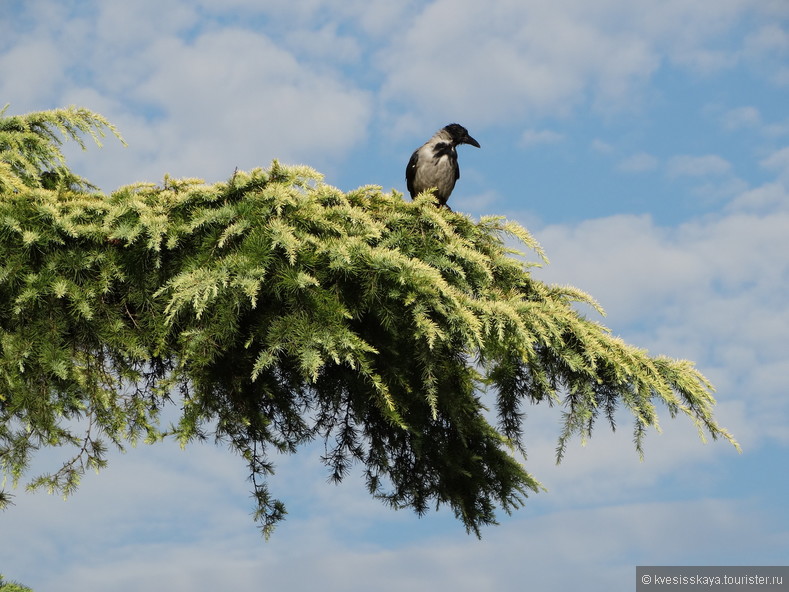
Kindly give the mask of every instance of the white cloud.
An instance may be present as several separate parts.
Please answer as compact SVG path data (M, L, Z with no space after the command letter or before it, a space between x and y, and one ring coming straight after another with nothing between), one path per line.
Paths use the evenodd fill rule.
M255 159L254 153L268 152L271 157L281 153L284 158L323 154L330 150L345 151L362 138L369 115L369 99L363 91L343 86L340 81L300 64L296 57L278 47L263 35L237 30L225 30L220 32L205 34L189 45L174 41L155 44L147 51L146 59L154 67L149 78L142 81L136 94L138 98L158 107L166 112L168 125L177 126L179 143L186 141L186 146L169 146L180 153L185 148L199 159L202 152L216 157L228 151L244 154L247 160ZM238 55L256 56L254 60L237 60ZM189 140L197 140L205 145L196 146Z
M752 106L747 106L729 110L723 114L723 124L728 129L735 129L759 127L762 123L761 115L758 109Z
M772 182L743 192L730 202L727 209L731 211L760 213L785 210L789 207L789 193L783 183L779 182Z
M100 112L119 127L130 145L125 151L107 141L108 153L69 151L75 169L107 190L138 180L159 181L166 172L176 176L202 177L212 181L229 177L236 166L243 169L268 165L272 158L298 163L305 162L324 170L337 164L350 150L365 139L372 114L372 95L334 70L320 66L327 60L308 61L277 44L263 33L231 27L196 26L197 10L187 3L167 4L150 1L130 5L119 2L102 3L91 16L78 16L68 28L46 18L34 24L29 39L69 38L61 46L48 41L24 41L0 56L7 76L0 77L0 88L18 110L23 104L48 108L75 102ZM311 36L313 57L329 44L337 57L337 40L348 41L340 47L348 59L357 49L330 24ZM294 41L306 30L294 28L288 33Z
M650 154L643 152L639 152L620 161L617 165L617 169L624 172L635 173L644 172L654 170L658 167L659 163L658 159Z
M332 166L365 137L372 113L370 94L301 62L292 54L277 46L263 35L239 30L227 29L201 36L188 44L171 37L163 37L132 58L140 72L126 99L144 106L142 113L129 114L128 102L122 107L103 97L85 104L106 104L110 110L101 112L117 125L128 141L130 148L105 155L75 153L72 163L81 173L108 189L118 184L141 180L158 181L166 172L175 176L197 176L213 181L229 177L235 167L245 169L267 165L274 157L288 163L307 163L320 168ZM112 158L114 169L101 160ZM148 64L143 74L140 63ZM252 55L255 59L238 59Z
M157 0L139 0L133 3L128 3L120 1L100 2L95 3L95 33L99 37L98 41L112 54L119 55L120 51L128 51L148 44L164 36L168 36L182 34L199 24L200 16L193 4L180 1L163 3Z
M789 183L789 145L771 154L760 163L763 167L777 172Z
M490 211L493 205L500 200L500 196L495 191L489 190L481 193L466 195L460 195L453 197L452 206L455 211L464 212L468 212L476 214L483 214Z
M667 164L667 169L669 176L674 177L687 176L692 177L719 176L728 173L731 169L731 163L719 156L710 154L701 156L685 155L680 155L672 157Z
M721 175L707 180L694 187L689 190L692 195L699 198L706 204L721 203L737 197L749 189L747 182L739 178L732 175Z
M609 154L613 152L614 148L611 144L599 139L594 139L590 146L592 150L601 154Z
M395 105L410 105L431 118L446 112L464 114L464 119L489 123L504 122L520 116L565 115L582 103L590 103L605 114L639 109L647 84L663 61L696 71L716 72L739 63L740 40L727 37L746 14L752 16L757 25L773 15L756 1L726 0L715 2L648 1L635 4L617 0L591 4L575 0L533 3L498 2L481 4L465 0L460 2L439 0L414 13L413 20L379 56L386 79L383 87L385 100Z
M776 84L782 86L789 84L789 68L786 63L789 56L789 27L779 21L774 20L751 32L745 37L743 53L751 67Z
M10 102L13 113L52 108L57 98L55 89L65 83L65 73L68 63L56 44L46 38L34 37L19 43L0 55L0 72L4 72L0 79L0 93L2 105Z
M789 54L789 32L780 26L780 24L774 22L761 27L757 30L747 35L745 41L745 51L758 54Z
M757 107L749 105L730 109L724 109L716 105L709 105L704 110L710 113L720 121L724 129L728 131L737 131L746 132L755 131L765 136L776 137L789 134L789 120L772 122L766 121L761 112Z
M230 14L237 16L239 22L265 17L266 24L273 23L276 28L286 27L298 30L311 30L320 29L327 25L341 24L344 29L352 28L359 34L380 40L397 32L398 28L420 8L422 4L419 0L405 0L395 3L383 0L304 0L297 2L286 0L269 0L263 5L257 0L228 0L219 4L211 0L200 0L196 2L206 14L224 19Z
M789 304L782 295L787 293L789 238L789 205L786 187L780 183L771 183L744 192L732 201L727 214L689 221L674 229L659 227L647 216L618 216L586 221L573 226L549 226L536 233L552 263L539 274L556 283L571 283L592 294L610 314L606 322L632 343L649 348L650 352L697 360L702 371L709 374L718 385L720 401L743 401L748 425L760 425L759 433L749 433L755 444L767 441L786 442L786 433L780 426L789 412L783 385L768 379L767 367L784 364L784 328L789 322Z
M490 5L468 2L461 6L439 0L414 17L413 26L380 56L382 67L388 75L384 85L384 96L391 101L415 100L420 109L432 115L434 111L468 113L481 122L503 121L515 115L565 112L580 100L586 89L591 86L601 103L619 101L635 82L645 79L657 67L657 60L639 36L626 31L603 31L597 22L599 15L589 15L586 10L567 11L566 7L550 4L519 5L503 2Z
M560 143L564 139L564 135L560 133L550 130L543 130L527 129L522 133L520 143L524 147L530 147L539 145Z
M710 498L693 500L651 499L642 502L608 503L582 502L570 509L536 499L527 501L542 507L537 513L526 508L500 526L485 530L483 541L455 533L429 536L425 526L437 516L417 520L411 516L400 524L377 524L390 544L343 541L333 530L340 518L365 522L351 512L331 513L325 521L293 519L267 543L243 523L245 517L238 504L205 496L205 487L195 487L197 479L178 473L178 479L135 492L140 505L132 510L117 507L116 516L123 524L136 522L151 525L145 510L161 510L159 527L109 551L99 541L110 542L117 522L94 516L85 505L51 514L52 524L40 520L20 521L31 531L14 546L0 540L3 557L15 566L15 575L38 590L53 589L65 591L113 589L122 592L150 589L207 591L222 588L245 592L262 588L293 591L360 592L372 589L391 592L407 589L441 588L469 592L483 590L521 591L525 580L543 590L585 589L595 592L626 587L624 582L632 582L634 563L677 564L687 555L689 549L704 549L705 557L730 557L736 553L750 563L758 554L771 559L770 549L783 549L781 532L766 527L767 519L756 503ZM206 480L222 478L206 460L190 468ZM221 520L207 520L196 537L194 527L203 522L199 507ZM617 481L604 472L597 479L613 491ZM112 506L112 498L93 497L91 501L101 507ZM679 478L698 484L705 476L687 473ZM106 487L104 494L117 498L123 487ZM187 513L177 508L186 499L196 507ZM194 522L180 524L171 517L181 514ZM737 549L730 549L733 538L741 542ZM35 556L26 555L36 540Z
M322 26L319 30L295 29L286 34L287 46L297 53L318 61L323 62L329 59L344 63L352 63L360 60L364 51L358 39L339 33L337 23L332 23Z

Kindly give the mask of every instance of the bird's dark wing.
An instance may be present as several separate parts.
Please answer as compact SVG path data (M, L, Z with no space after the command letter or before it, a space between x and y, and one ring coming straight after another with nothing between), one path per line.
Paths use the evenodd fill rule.
M416 172L418 157L418 149L412 155L408 163L406 170L406 175L407 187L410 194L413 199L418 192L415 190L414 183Z

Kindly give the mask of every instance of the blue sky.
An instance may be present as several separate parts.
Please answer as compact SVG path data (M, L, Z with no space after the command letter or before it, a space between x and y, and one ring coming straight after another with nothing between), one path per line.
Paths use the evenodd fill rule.
M601 425L585 447L575 441L561 466L553 465L560 409L529 408L526 423L529 470L548 488L476 541L445 510L419 518L369 500L358 474L339 486L327 484L317 445L280 459L272 490L289 505L289 517L265 543L251 521L252 502L242 460L213 444L181 449L169 443L112 455L109 469L87 476L72 498L17 492L16 505L0 515L0 573L41 590L188 590L390 591L407 589L632 591L636 565L786 564L789 553L787 454L789 450L789 344L789 4L784 0L438 0L431 2L372 0L180 0L96 1L0 0L0 100L13 114L74 104L96 110L117 125L130 145L108 140L103 150L68 148L72 167L107 191L134 181L159 181L165 173L217 181L273 160L309 164L344 191L369 183L405 192L404 171L410 152L446 123L461 122L483 147L460 147L462 176L449 203L470 215L503 214L526 225L546 249L551 264L534 272L545 281L572 284L594 295L609 314L604 321L617 335L654 353L693 359L717 387L717 417L744 446L741 456L724 442L701 443L689 422L662 414L662 432L647 437L644 463L634 453L627 417L615 434ZM35 468L51 471L66 451L41 451Z

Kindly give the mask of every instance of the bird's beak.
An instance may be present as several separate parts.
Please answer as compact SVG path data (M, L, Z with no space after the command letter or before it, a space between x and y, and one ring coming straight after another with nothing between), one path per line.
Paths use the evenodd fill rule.
M481 147L479 143L472 137L468 135L465 136L463 143L469 144L478 148L480 148Z

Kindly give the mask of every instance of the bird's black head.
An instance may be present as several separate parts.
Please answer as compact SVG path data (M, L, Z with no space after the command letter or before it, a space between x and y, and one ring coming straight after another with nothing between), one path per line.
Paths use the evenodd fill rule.
M452 123L442 128L451 135L455 144L468 144L479 148L480 144L473 138L469 135L466 128L456 123Z

